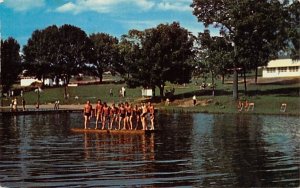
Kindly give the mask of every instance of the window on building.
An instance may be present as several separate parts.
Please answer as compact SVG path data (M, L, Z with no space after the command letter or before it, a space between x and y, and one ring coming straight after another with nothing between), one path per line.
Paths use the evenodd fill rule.
M267 68L267 73L275 73L276 69L277 68Z
M287 72L287 67L279 67L278 70L280 72Z
M299 67L297 66L293 67L289 67L289 71L292 72L298 72L299 71Z

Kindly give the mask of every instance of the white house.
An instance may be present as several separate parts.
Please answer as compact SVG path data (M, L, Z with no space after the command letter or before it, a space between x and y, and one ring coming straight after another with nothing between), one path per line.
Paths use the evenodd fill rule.
M22 79L21 77L20 84L22 87L30 86L32 83L36 82L39 82L39 80L35 78L31 77L23 77Z
M20 85L23 87L30 86L32 83L37 82L41 82L43 81L36 79L38 78L30 77L22 77L20 81ZM53 86L53 80L49 78L48 78L44 80L44 84L47 86Z
M273 60L269 62L267 66L263 67L262 68L262 77L266 78L283 77L300 77L300 61L298 60L295 61L291 59L276 59L278 60Z

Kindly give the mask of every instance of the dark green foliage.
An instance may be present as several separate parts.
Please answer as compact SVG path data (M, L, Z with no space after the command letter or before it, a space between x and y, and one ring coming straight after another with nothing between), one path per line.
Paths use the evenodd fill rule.
M296 0L288 7L290 22L290 27L288 27L289 38L291 43L290 46L291 51L291 55L292 59L300 59L300 24L299 26L300 18L300 2Z
M212 78L212 85L214 86L215 82L214 81L217 75L222 75L223 77L230 72L230 71L233 67L233 48L231 44L224 37L212 36L211 36L209 31L205 30L203 33L199 33L198 41L199 45L198 52L197 58L198 56L198 67L201 67L201 71L197 73L210 73L210 77ZM213 86L213 93L214 95L214 90L215 88Z
M288 46L289 40L287 31L290 26L290 21L288 12L286 8L288 5L288 1L281 2L283 1L274 0L270 1L266 0L259 1L247 0L230 0L226 1L212 0L193 0L192 6L194 9L193 13L197 17L199 21L203 22L205 26L212 25L220 29L220 34L235 45L235 50L234 67L238 67L242 68L244 73L249 70L255 69L259 66L265 66L270 59L277 57L279 51L284 50ZM234 88L233 92L238 92Z
M100 82L102 82L103 74L104 71L109 71L113 72L117 71L115 67L118 63L119 50L118 49L118 40L117 38L104 33L96 33L98 34L93 34L89 37L93 44L92 53L92 57L90 62L93 66L92 71L93 75L94 75L100 78Z
M19 54L20 46L16 40L11 37L4 41L1 40L1 83L3 88L2 89L3 93L7 92L11 87L15 81L17 81L19 73L21 72L21 59Z
M92 44L87 36L84 31L77 27L70 25L64 25L58 28L58 27L54 25L46 28L42 30L37 30L33 32L32 37L28 41L27 45L25 45L23 50L24 52L25 67L28 71L28 75L35 76L40 79L48 76L52 77L56 76L59 78L64 78L67 85L71 76L71 75L75 75L82 71L85 66L85 62L87 62Z
M128 84L133 87L140 86L151 88L159 87L160 91L160 95L163 96L164 86L167 81L180 84L189 82L193 68L193 64L192 64L194 56L193 47L194 37L184 28L180 27L179 23L175 22L171 24L161 24L154 28L148 29L144 31L135 31L137 30L130 31L128 35L123 37L123 40L121 44L127 44L125 49L130 53L125 56L125 62L128 67L126 78Z
M28 41L27 45L25 45L23 49L24 55L24 67L27 71L26 74L31 76L35 76L40 79L49 76L54 76L53 73L55 65L55 62L57 62L57 54L58 48L59 32L58 27L54 25L55 26L50 26L43 30L37 30L33 32L32 37Z

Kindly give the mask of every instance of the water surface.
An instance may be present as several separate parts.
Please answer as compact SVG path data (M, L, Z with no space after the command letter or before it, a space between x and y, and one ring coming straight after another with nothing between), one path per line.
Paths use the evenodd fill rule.
M70 128L83 127L82 113L60 113L62 114L24 115L14 116L0 115L0 186L13 187L110 187L133 187L178 187L182 186L201 187L298 187L300 183L299 179L300 149L300 117L285 116L223 115L216 115L196 113L160 113L157 118L156 125L161 131L145 135L137 134L126 135L114 134L75 134L70 132Z

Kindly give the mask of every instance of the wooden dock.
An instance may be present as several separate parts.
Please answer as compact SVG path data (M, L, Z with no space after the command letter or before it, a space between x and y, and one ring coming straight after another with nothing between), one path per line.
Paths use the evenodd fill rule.
M71 128L71 131L75 133L91 133L108 134L144 134L157 132L157 130L109 130L95 129L91 129L75 128Z

